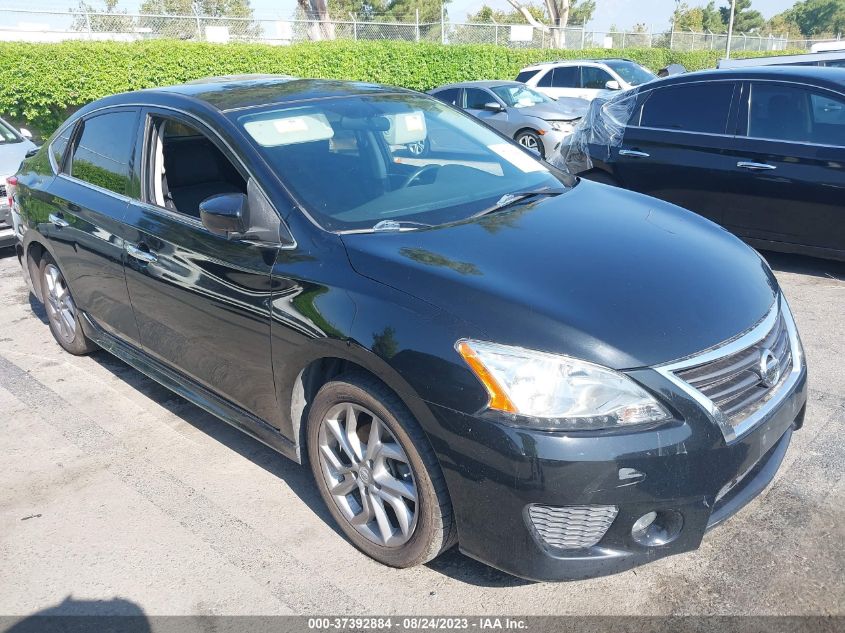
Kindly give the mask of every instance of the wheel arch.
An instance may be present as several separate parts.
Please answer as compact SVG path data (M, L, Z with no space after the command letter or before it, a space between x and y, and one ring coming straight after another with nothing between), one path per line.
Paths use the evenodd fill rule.
M55 254L47 239L37 231L29 230L25 236L18 256L22 266L25 278L31 290L40 303L44 301L39 281L40 269L40 263L46 253L56 260ZM61 268L61 264L57 261L57 265Z

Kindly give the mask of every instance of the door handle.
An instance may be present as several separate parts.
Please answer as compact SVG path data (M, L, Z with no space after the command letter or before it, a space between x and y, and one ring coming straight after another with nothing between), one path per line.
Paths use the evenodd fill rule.
M777 167L770 164L743 161L737 162L737 167L753 171L768 171L777 169Z
M48 217L49 222L55 225L56 227L60 228L69 227L69 222L64 219L60 214L51 213Z
M636 150L626 150L624 149L619 151L619 155L628 157L637 158L649 158L650 154Z
M157 262L157 257L154 253L131 244L126 244L126 251L129 256L146 263L153 263Z

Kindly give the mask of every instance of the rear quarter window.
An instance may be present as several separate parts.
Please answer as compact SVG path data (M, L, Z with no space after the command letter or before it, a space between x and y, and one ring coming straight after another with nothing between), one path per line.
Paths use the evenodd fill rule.
M539 68L534 70L522 71L517 76L515 80L518 82L526 83L540 72Z

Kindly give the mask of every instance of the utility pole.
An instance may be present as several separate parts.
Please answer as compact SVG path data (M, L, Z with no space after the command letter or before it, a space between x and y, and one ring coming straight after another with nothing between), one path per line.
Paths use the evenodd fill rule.
M736 0L731 0L731 9L728 30L727 43L726 58L730 60L731 54L732 40L735 17L736 4Z

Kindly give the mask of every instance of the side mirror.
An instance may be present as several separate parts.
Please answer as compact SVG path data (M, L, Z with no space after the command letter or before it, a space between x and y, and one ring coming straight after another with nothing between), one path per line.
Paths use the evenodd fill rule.
M18 129L21 136L28 140L32 140L33 136L31 132L27 129L22 127Z
M605 88L608 90L613 91L617 91L621 90L621 86L618 81L614 80L610 80L605 84Z
M505 110L503 106L497 102L489 102L484 104L484 110L494 112L501 112Z
M202 201L199 206L200 216L203 225L210 231L215 234L224 236L228 238L233 233L243 233L247 230L248 200L246 195L239 193L229 193L212 196Z

